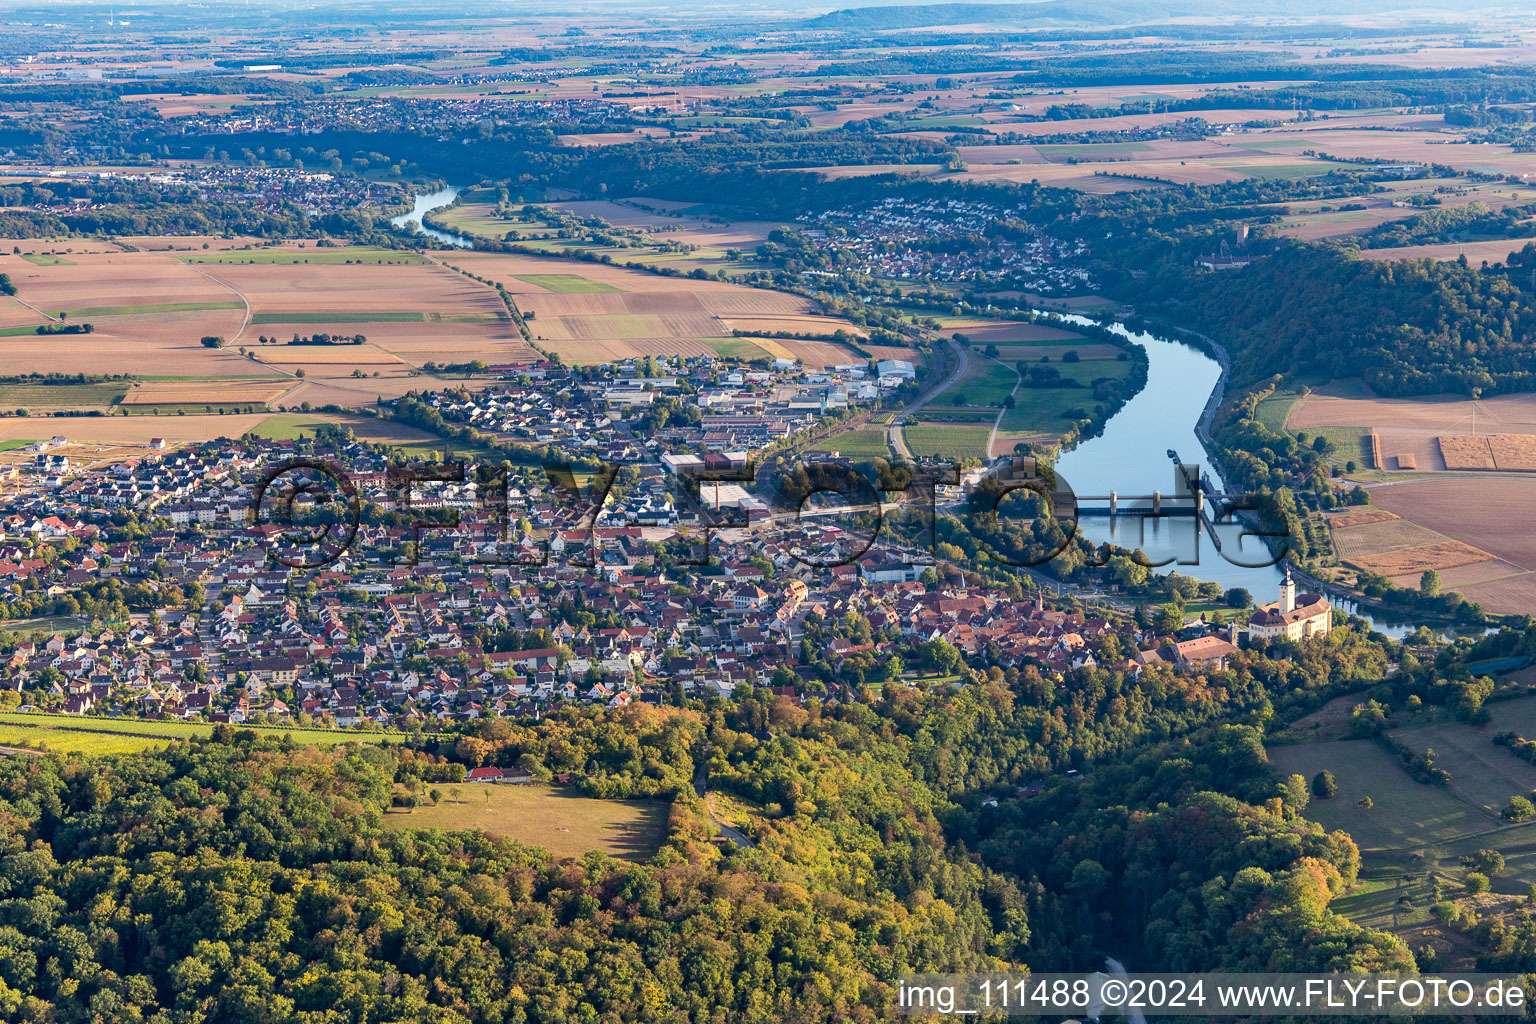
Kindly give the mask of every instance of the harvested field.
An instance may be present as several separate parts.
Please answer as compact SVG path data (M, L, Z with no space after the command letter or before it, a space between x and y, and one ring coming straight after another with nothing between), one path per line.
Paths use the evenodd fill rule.
M152 438L163 437L170 444L201 442L221 437L235 438L249 431L269 415L264 413L220 416L216 415L121 416L36 418L0 418L0 440L36 438L42 436L61 435L72 441L94 444L146 446Z
M638 297L624 294L590 293L561 294L549 293L527 293L517 295L517 305L526 317L531 315L540 322L529 326L537 328L556 318L590 316L615 316L630 313L654 312L656 307L645 309ZM680 291L672 308L680 310L702 310L697 297ZM654 302L664 302L666 293L654 293L646 297ZM630 299L635 299L635 309L631 309Z
M861 344L862 348L869 352L875 360L896 359L918 361L918 353L913 349L908 347ZM817 343L797 342L791 344L825 344Z
M1497 581L1524 574L1524 569L1500 559L1490 559L1478 562L1439 570L1442 589L1463 591L1470 586ZM1409 573L1391 578L1393 583L1399 586L1417 589L1421 582L1419 574Z
M1449 568L1487 560L1492 557L1488 553L1458 541L1442 541L1432 544L1398 549L1373 555L1346 559L1349 565L1385 576L1414 575L1428 569Z
M296 365L389 365L404 362L399 357L389 353L370 343L362 345L281 345L257 346L252 349L261 361L285 366Z
M1311 131L1291 129L1260 130L1249 134L1244 141L1245 145L1277 149L1289 143L1302 143L1330 156L1400 162L1434 162L1466 170L1521 175L1530 174L1536 166L1536 155L1515 152L1511 146L1497 143L1471 143L1452 140L1443 133L1431 131L1377 131L1362 129Z
M790 339L752 338L754 343L777 355L779 349L789 357L801 360L807 368L816 369L859 362L864 358L851 350L833 342ZM879 359L889 358L910 359L915 355L911 350L899 349L900 355L875 355Z
M56 367L62 358L76 372L149 376L199 376L213 378L259 374L261 370L230 349L208 349L195 342L147 342L121 338L99 331L95 335L31 336L7 338L0 342L0 373L21 374L35 372L41 367Z
M130 388L121 400L121 405L169 405L188 404L239 405L264 404L277 400L295 383L287 378L280 381L246 381L240 380L221 382L216 385L195 381L146 382Z
M148 306L184 306L233 301L231 291L171 257L154 253L117 253L80 253L72 255L69 262L40 267L15 255L0 255L0 272L10 273L17 287L19 300L47 311L136 309Z
M155 235L151 236L118 236L115 240L123 245L148 252L181 250L199 255L241 249L248 249L267 246L267 240L253 236L238 236L227 238L220 236L192 235L168 236Z
M370 345L418 366L427 361L442 363L462 363L478 359L489 364L516 362L540 358L524 339L516 325L511 320L493 320L474 323L415 323L397 322L369 323L353 330L366 336ZM316 346L265 346L250 344L251 340L247 335L246 343L267 361L283 361L273 353L284 348L291 352L311 352ZM314 332L312 325L278 324L271 328L262 328L261 332L284 340L294 333L307 334Z
M1499 264L1506 262L1511 254L1517 253L1536 238L1516 238L1482 241L1456 242L1361 250L1361 257L1382 261L1433 259L1437 261L1451 261L1464 257L1475 266L1482 263Z
M1376 398L1346 393L1343 387L1331 386L1312 391L1295 404L1285 425L1292 431L1326 425L1346 425L1370 428L1389 425L1397 430L1416 430L1428 435L1465 433L1471 422L1474 402L1464 398L1436 397L1417 399ZM1479 399L1475 404L1478 427L1502 428L1502 432L1536 433L1536 394L1511 394Z
M1536 614L1536 572L1523 572L1487 582L1475 583L1455 588L1468 600L1476 602L1491 612L1503 614Z
M803 359L808 366L816 367L863 360L850 351L826 342L755 337L756 333L832 334L841 329L857 335L864 333L845 320L815 315L811 302L795 295L713 281L684 281L630 269L552 258L457 253L452 265L501 283L513 295L539 345L574 363L611 362L646 355L712 355L742 350L730 340L735 329L751 336L751 349ZM547 284L555 284L563 290L550 291ZM749 348L748 358L761 357ZM572 281L584 282L577 291Z
M1435 543L1446 538L1430 529L1401 519L1388 513L1389 517L1346 528L1334 527L1334 538L1342 558L1348 561L1381 553Z
M733 314L727 317L722 317L722 321L730 331L740 330L749 333L773 333L832 334L839 330L843 330L857 337L866 337L867 331L838 318L814 315L774 315L768 316Z
M1073 341L1090 342L1080 334L1049 325L1007 321L1000 321L959 327L956 331L964 334L977 346L1010 344L1057 343Z
M976 165L952 177L981 182L1004 180L1022 182L1038 181L1045 185L1083 188L1078 182L1095 180L1099 176L1114 177L1128 183L1120 190L1149 187L1148 179L1180 185L1209 185L1241 180L1248 175L1233 166L1218 167L1205 161L1153 160L1125 160L1108 164L1086 165L1061 163L1002 165ZM1226 160L1229 166L1235 160Z
M1331 514L1327 516L1327 523L1335 530L1339 530L1399 519L1393 513L1380 509L1367 508L1362 510Z
M400 397L411 391L432 387L437 382L411 373L405 366L396 370L380 369L381 376L373 377L372 368L358 367L366 372L364 378L350 377L350 367L324 367L324 373L310 371L306 379L284 398L279 407L292 409L300 407L303 402L309 402L312 407L330 405L358 408L374 404L379 399L387 400ZM474 390L495 383L488 378L481 380L453 380L453 386Z
M1294 404L1284 426L1291 430L1318 430L1345 425L1372 431L1376 449L1373 461L1377 469L1412 469L1432 472L1536 469L1536 439L1536 411L1536 394L1511 394L1473 401L1458 398L1380 399L1349 392L1346 386L1332 385L1305 395ZM1516 435L1499 444L1507 454L1504 465L1495 457L1489 439L1493 435ZM1468 429L1475 421L1479 433L1471 434Z
M0 296L0 329L10 327L40 325L46 323L46 319L14 298L6 296Z
M1487 437L1467 435L1440 435L1437 439L1446 468L1452 470L1490 470L1496 467Z
M1536 506L1536 480L1523 477L1489 477L1467 478L1441 477L1376 485L1369 488L1373 504L1449 537L1480 548L1525 570L1536 570L1536 531L1530 530L1531 509Z
M730 339L688 339L652 337L628 339L544 339L540 344L566 361L575 364L618 362L650 355L657 357L719 355L714 343Z
M236 304L221 309L169 311L128 315L100 315L90 317L98 336L109 336L130 341L157 344L171 343L180 346L200 346L203 336L238 337L243 326L245 315L243 307Z
M1499 470L1516 471L1536 471L1536 435L1526 434L1495 434L1487 437L1495 465Z
M254 314L266 316L277 314L363 314L413 312L496 317L506 312L494 290L437 265L295 265L273 264L247 265L209 265L201 269L246 297ZM343 323L359 322L350 316Z
M1107 132L1122 131L1161 126L1187 118L1189 114L1181 112L1163 112L1098 118L1093 119L1094 130ZM1292 120L1296 117L1290 110L1248 109L1201 110L1198 116L1212 124L1242 123L1259 120L1286 121ZM1083 131L1083 122L1079 120L1045 120L1041 121L1012 123L1008 127L1009 131L1019 135L1038 137L1066 134L1076 134ZM995 147L1003 150L1012 147ZM992 147L973 147L979 149Z
M101 239L87 238L0 238L0 251L12 254L17 247L25 254L48 253L69 254L72 258L75 253L122 253L121 247L115 243Z

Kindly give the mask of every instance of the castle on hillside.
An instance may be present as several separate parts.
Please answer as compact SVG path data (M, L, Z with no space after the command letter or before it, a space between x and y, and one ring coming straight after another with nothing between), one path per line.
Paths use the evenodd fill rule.
M1332 606L1323 595L1299 594L1288 565L1279 589L1279 600L1258 609L1250 618L1247 631L1250 640L1266 640L1281 639L1293 641L1328 635L1332 627Z

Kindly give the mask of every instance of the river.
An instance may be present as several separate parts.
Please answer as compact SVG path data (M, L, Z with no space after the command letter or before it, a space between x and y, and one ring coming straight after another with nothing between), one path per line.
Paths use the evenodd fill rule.
M414 196L412 212L392 218L390 222L393 227L400 228L413 227L416 232L430 236L451 246L469 248L473 246L473 240L464 236L434 228L423 223L423 217L427 212L451 205L461 191L459 187L449 186L438 191Z
M1198 465L1220 491L1227 488L1194 431L1205 403L1222 375L1219 363L1200 349L1117 326L1113 328L1146 351L1149 363L1147 385L1109 420L1102 433L1061 456L1056 470L1075 493L1090 495L1176 493L1176 471L1166 451L1175 449L1185 463ZM1246 588L1259 605L1275 600L1282 572L1261 539L1241 536L1249 527L1239 522L1217 524L1220 553L1205 534L1197 536L1193 517L1153 519L1084 517L1079 523L1079 532L1097 544L1107 540L1126 548L1140 548L1162 573L1175 571L1230 587ZM1416 628L1416 623L1388 620L1345 599L1331 598L1335 606L1368 619L1374 628L1397 638Z

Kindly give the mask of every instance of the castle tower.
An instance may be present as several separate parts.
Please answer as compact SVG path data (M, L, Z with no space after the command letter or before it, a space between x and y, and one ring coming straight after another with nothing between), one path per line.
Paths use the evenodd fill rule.
M1289 565L1287 565L1279 590L1279 612L1286 613L1293 611L1296 606L1296 589Z

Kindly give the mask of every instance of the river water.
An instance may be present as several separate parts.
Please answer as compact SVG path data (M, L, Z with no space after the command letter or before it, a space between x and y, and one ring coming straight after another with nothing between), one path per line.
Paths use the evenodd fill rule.
M438 191L415 196L411 212L392 218L390 224L397 228L412 227L418 233L427 235L451 246L469 248L473 246L472 239L453 233L440 230L424 224L423 217L427 212L450 205L462 190L458 187L450 186Z
M1206 353L1191 346L1117 327L1113 328L1146 350L1149 364L1147 386L1110 419L1101 435L1084 441L1057 461L1058 474L1075 493L1086 495L1147 495L1159 490L1165 497L1178 491L1176 470L1166 452L1172 448L1187 465L1198 465L1220 491L1227 488L1194 431L1204 406L1220 378L1220 365ZM1082 534L1097 544L1107 540L1123 547L1142 550L1160 574L1175 571L1224 586L1247 588L1258 605L1275 601L1282 571L1261 539L1241 536L1249 527L1239 522L1217 524L1220 552L1203 532L1198 535L1192 516L1156 519L1083 517L1077 526ZM1330 598L1335 606L1369 619L1375 628L1390 636L1403 636L1417 624L1387 620L1344 599Z
M1075 493L1087 495L1177 493L1177 475L1166 451L1175 449L1186 464L1198 465L1221 491L1226 487L1194 432L1200 415L1220 376L1220 365L1205 353L1191 346L1114 326L1115 330L1146 350L1149 364L1147 385L1109 420L1101 434L1078 445L1059 459L1056 470ZM1230 587L1245 587L1259 605L1276 599L1281 572L1261 539L1241 536L1248 527L1238 522L1217 524L1220 552L1188 516L1157 519L1083 517L1078 529L1095 544L1108 540L1122 547L1141 549L1160 573L1175 571ZM470 238L424 225L423 214L450 205L462 190L456 186L414 196L412 212L391 219L396 228L410 227L445 244L467 248L474 244ZM1417 624L1387 620L1348 601L1334 598L1335 606L1368 618L1374 627L1391 636L1403 636Z

